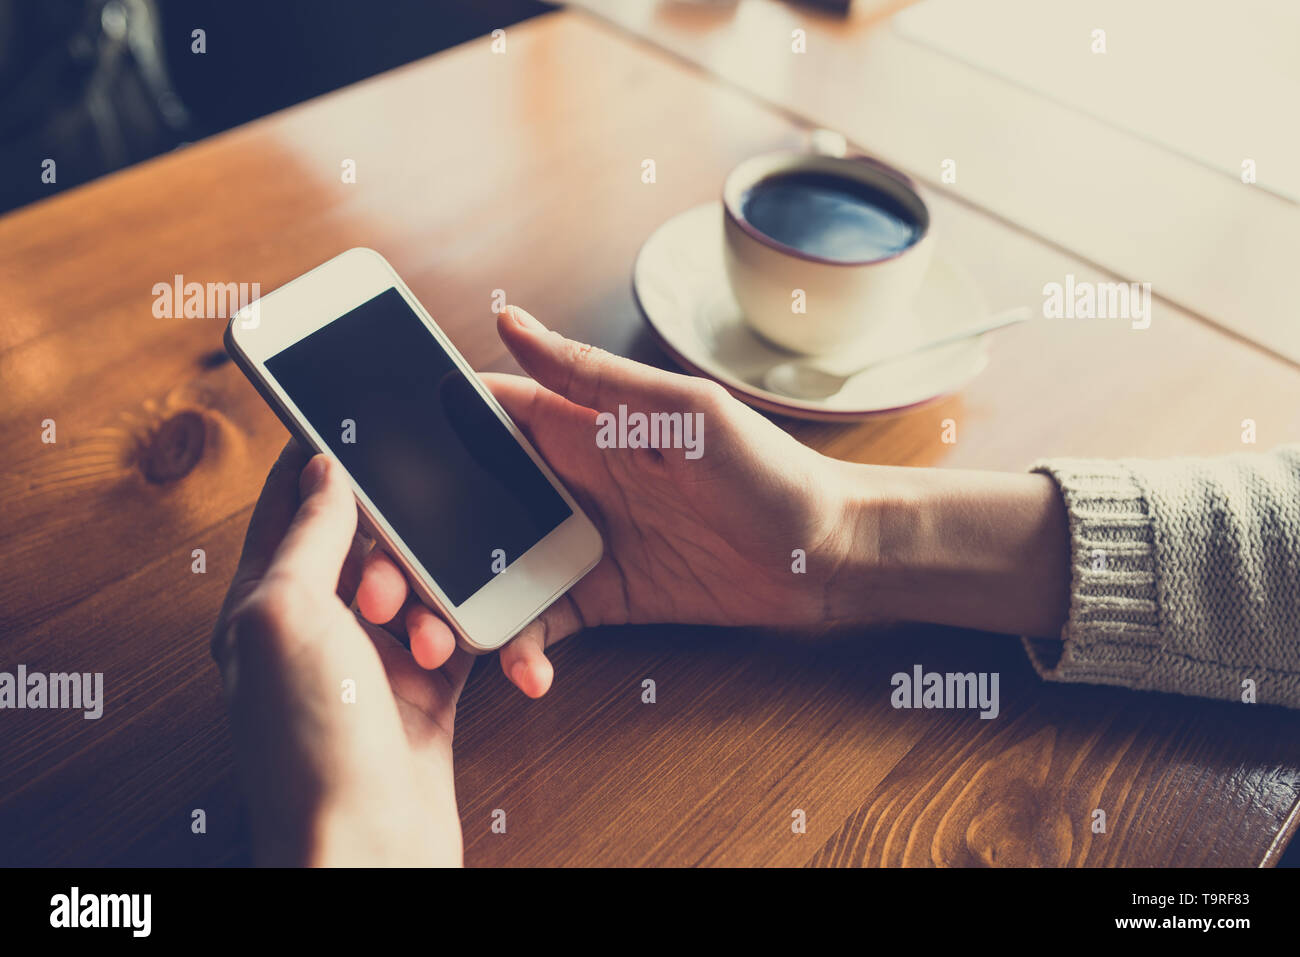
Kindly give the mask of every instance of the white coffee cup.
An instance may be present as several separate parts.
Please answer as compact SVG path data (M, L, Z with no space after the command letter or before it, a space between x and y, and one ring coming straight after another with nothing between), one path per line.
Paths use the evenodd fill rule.
M769 341L788 350L805 355L829 354L860 343L886 323L904 321L929 265L935 241L929 210L909 177L873 159L858 155L830 155L802 152L782 152L759 155L740 163L727 177L723 189L725 263L730 285L749 325ZM918 224L917 239L899 253L861 262L827 259L789 246L765 234L743 217L743 202L749 189L767 178L794 172L820 173L855 180L896 200Z

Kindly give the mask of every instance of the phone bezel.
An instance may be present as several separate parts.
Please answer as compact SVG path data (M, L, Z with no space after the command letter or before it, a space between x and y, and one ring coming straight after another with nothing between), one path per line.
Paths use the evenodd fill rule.
M598 530L389 263L376 251L359 246L344 252L244 307L231 318L224 337L227 351L292 433L313 451L331 454L329 447L266 368L266 360L389 288L395 288L568 505L573 514L458 606L454 605L353 477L347 473L367 529L403 569L415 593L447 621L462 647L477 654L500 648L598 564L604 547Z

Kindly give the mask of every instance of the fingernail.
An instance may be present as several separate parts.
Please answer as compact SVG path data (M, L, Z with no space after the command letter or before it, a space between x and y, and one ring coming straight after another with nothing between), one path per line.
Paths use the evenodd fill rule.
M546 327L528 312L519 307L511 305L507 307L518 326L533 331L546 331Z
M305 497L312 494L320 488L324 482L329 468L329 462L328 457L322 454L318 454L311 459L304 469L300 479L300 493Z

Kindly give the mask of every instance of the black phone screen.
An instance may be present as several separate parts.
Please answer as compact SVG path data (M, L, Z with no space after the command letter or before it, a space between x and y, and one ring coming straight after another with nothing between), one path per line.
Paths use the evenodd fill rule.
M396 289L390 288L266 360L266 367L454 605L458 606L570 516L573 512Z

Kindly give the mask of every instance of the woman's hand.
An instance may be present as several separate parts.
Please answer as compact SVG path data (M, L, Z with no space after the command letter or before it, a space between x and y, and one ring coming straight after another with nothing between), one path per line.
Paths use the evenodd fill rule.
M870 524L851 511L854 494L849 467L804 446L709 380L664 372L564 338L515 306L498 317L499 335L530 377L484 375L488 387L601 530L606 552L597 567L508 644L499 655L506 675L527 694L537 698L550 687L553 672L544 649L585 626L629 623L678 622L725 625L801 626L839 621L862 601L862 582L850 583L844 570L865 565L876 546ZM456 647L449 628L424 607L413 602L400 569L377 549L367 559L357 598L360 611L371 623L403 622L415 657L426 668L439 668ZM695 414L702 427L698 458L683 448L602 448L597 442L599 413L618 415L620 405L629 412Z
M230 712L235 755L250 802L255 855L260 864L460 865L461 837L452 773L452 728L456 703L473 661L461 650L446 656L437 671L421 669L390 632L361 621L348 608L359 577L364 544L356 537L357 507L348 481L339 464L319 455L310 460L291 442L274 465L252 516L240 562L212 637L212 652L220 667Z

